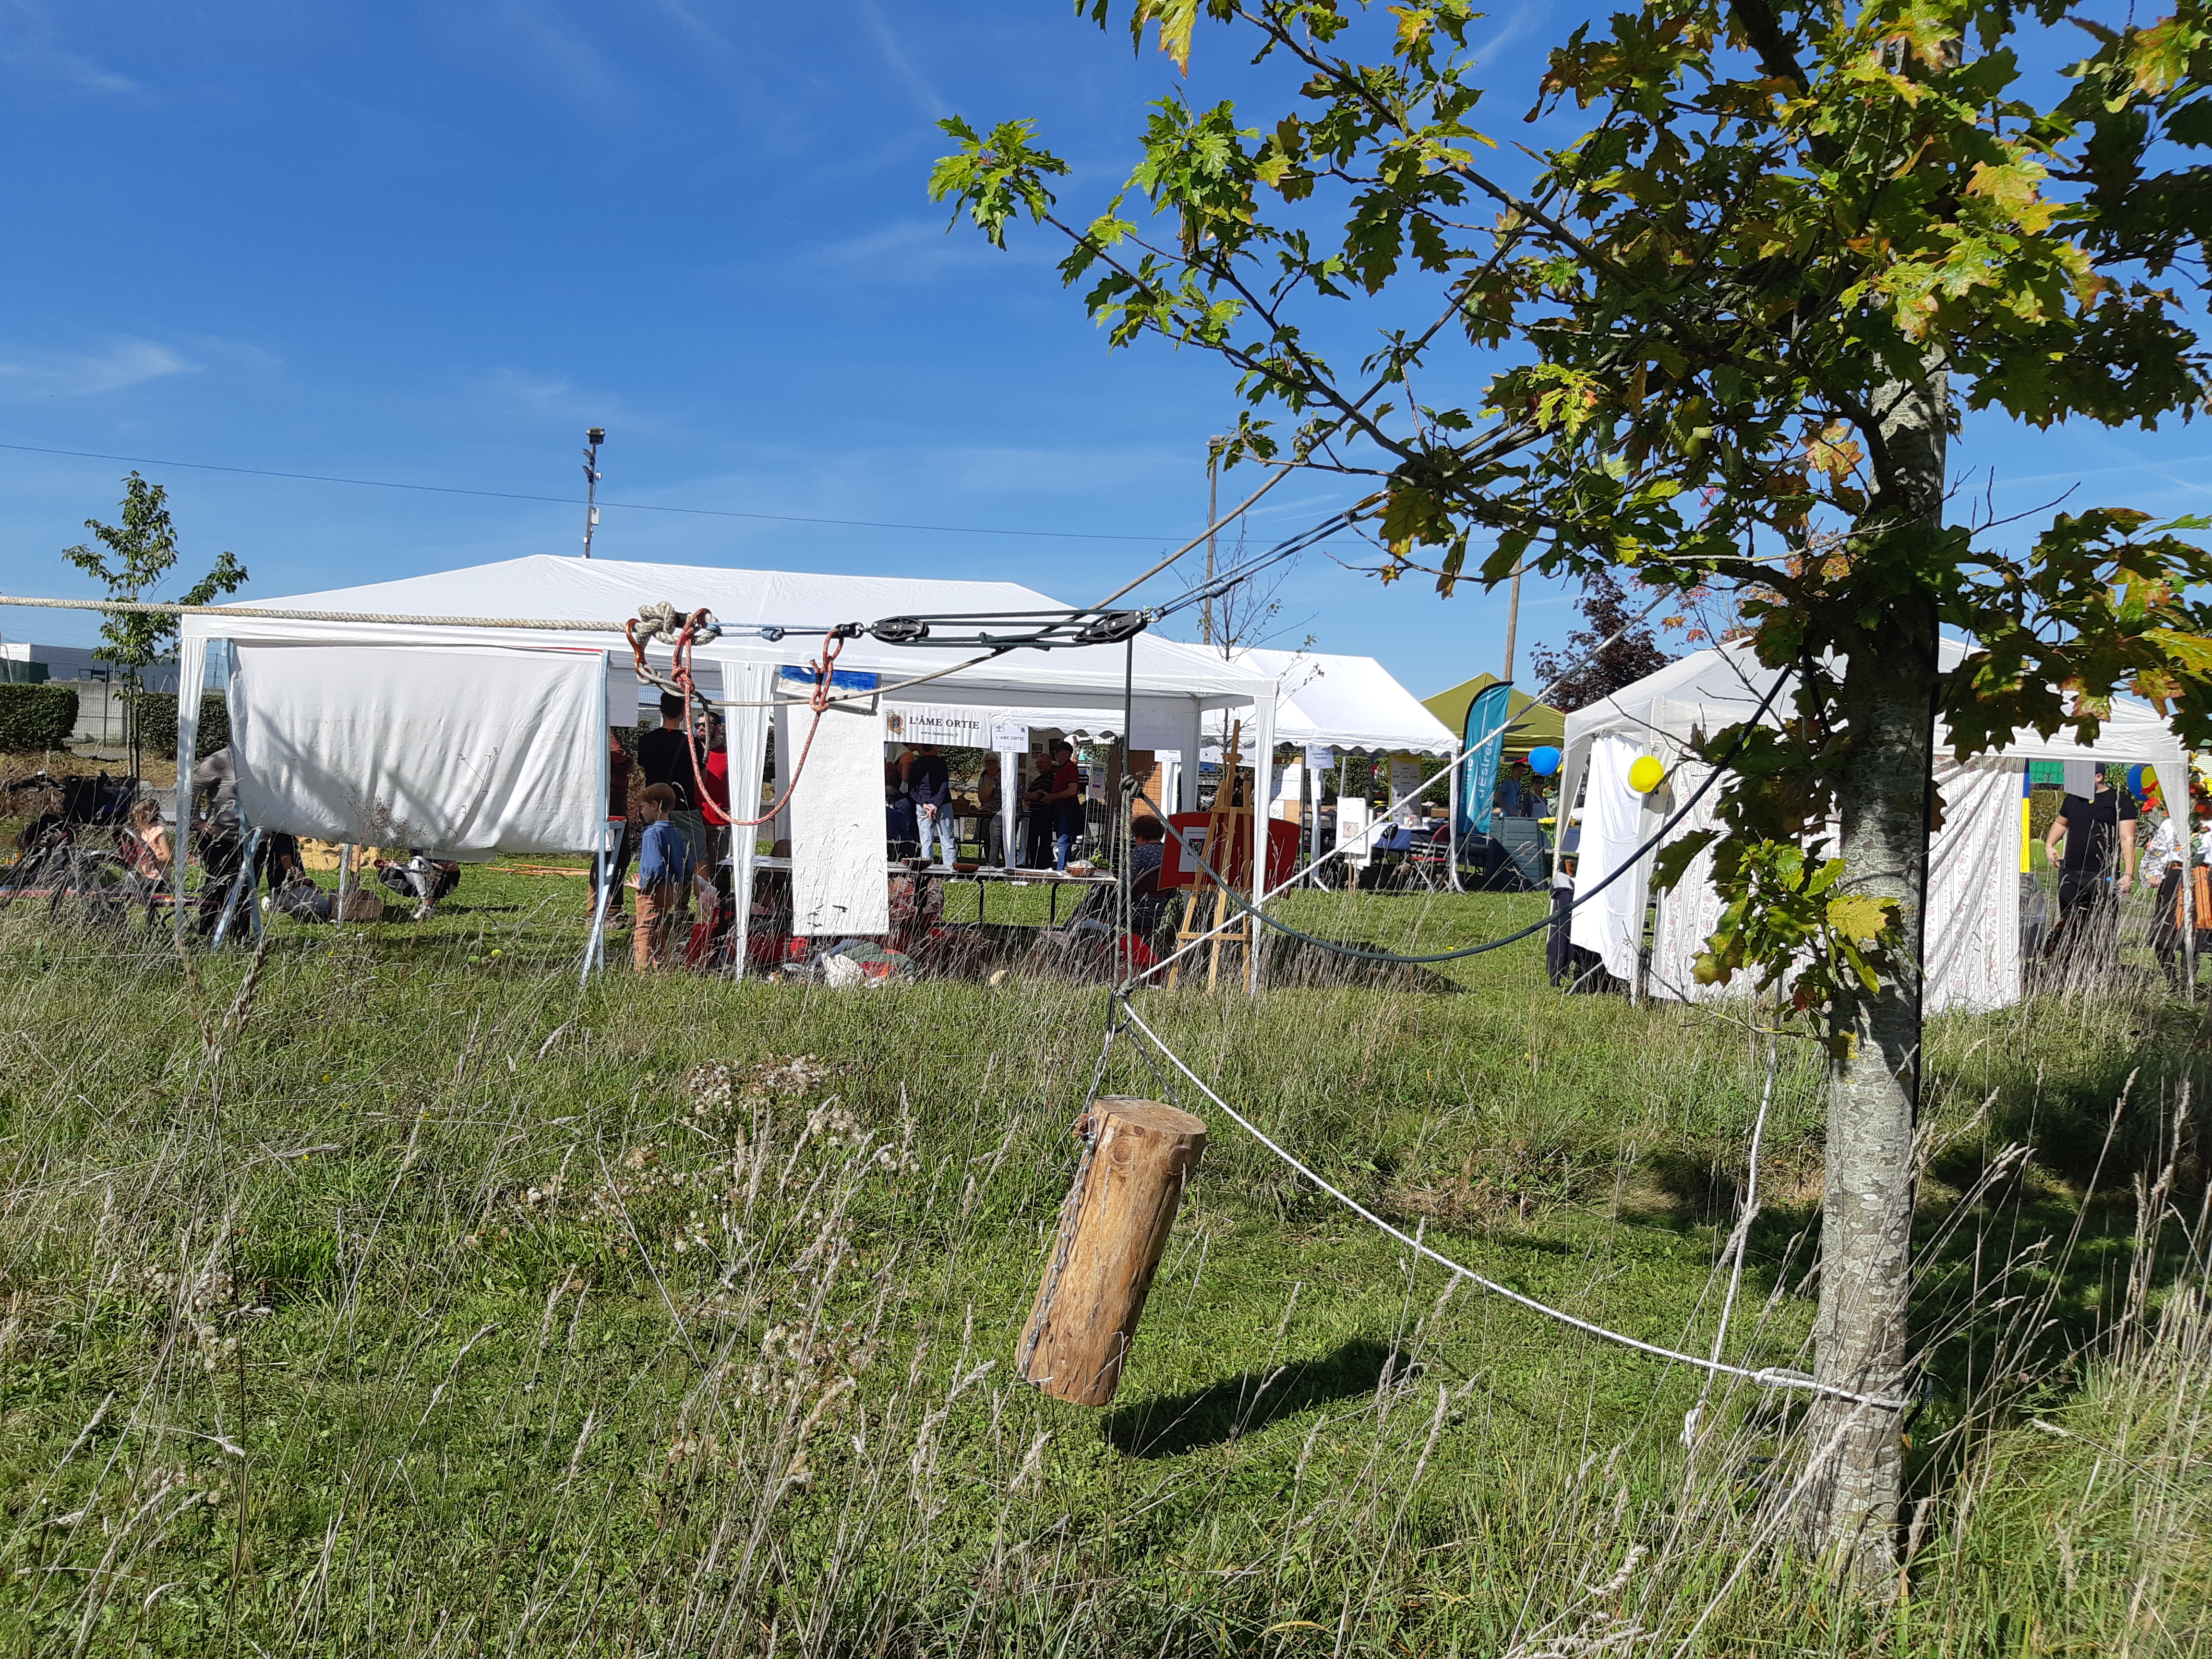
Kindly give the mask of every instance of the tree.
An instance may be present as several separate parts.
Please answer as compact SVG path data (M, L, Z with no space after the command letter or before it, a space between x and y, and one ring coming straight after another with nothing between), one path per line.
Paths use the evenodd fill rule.
M89 519L84 522L106 551L83 544L64 550L63 557L104 584L111 599L136 603L146 599L179 561L176 536L163 485L148 483L134 469L126 477L120 526ZM143 671L174 645L179 631L178 617L138 612L110 612L101 624L102 646L95 654L124 672L133 774L142 773L138 708ZM184 592L179 604L204 605L235 591L249 579L247 570L227 550L219 555L211 570Z
M1921 1024L1918 941L1936 718L1963 757L2021 726L2094 733L2105 696L2123 685L2161 699L2189 741L2212 739L2206 553L2124 506L2057 518L2024 553L1994 545L1946 508L1946 447L1967 407L2031 423L2154 422L2205 406L2209 366L2171 280L2200 271L2212 197L2191 151L2212 143L2204 0L2117 29L2091 21L2065 76L2028 77L2021 61L2057 52L2059 0L1651 0L1561 40L1534 99L1575 129L1512 174L1472 124L1479 100L1467 0L1405 0L1383 15L1340 0L1089 0L1093 17L1150 33L1186 70L1202 16L1263 66L1291 69L1297 90L1257 118L1170 96L1152 106L1129 183L1086 223L1061 216L1051 185L1069 170L1021 119L981 131L956 118L932 183L996 241L1023 216L1066 239L1061 272L1119 346L1151 336L1219 356L1245 401L1229 459L1297 465L1366 480L1365 511L1388 548L1381 574L1496 584L1524 561L1554 576L1619 567L1656 589L1726 591L1764 663L1802 671L1784 726L1746 736L1724 797L1715 866L1729 908L1701 971L1778 982L1827 1042L1829 1128L1815 1374L1824 1387L1893 1401L1911 1386L1905 1344ZM1872 1586L1888 1580L1902 1467L1899 1412L1822 1394L1810 1413L1800 1516L1805 1536ZM1355 375L1318 343L1336 315L1371 325L1376 343ZM1963 664L1941 671L1939 629L1972 641Z
M1570 633L1565 647L1555 653L1540 645L1530 653L1536 680L1553 688L1547 700L1555 708L1570 712L1588 706L1640 679L1670 660L1648 624L1638 620L1642 607L1632 607L1629 597L1610 570L1599 569L1586 574L1578 607L1586 626Z

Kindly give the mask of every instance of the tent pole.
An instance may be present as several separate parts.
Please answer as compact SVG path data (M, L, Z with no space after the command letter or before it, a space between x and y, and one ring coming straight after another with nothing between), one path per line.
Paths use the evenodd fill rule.
M2199 922L2194 902L2193 850L2196 837L2193 796L2185 792L2182 805L2182 823L2178 839L2182 858L2183 942L2185 996L2192 1004L2196 995L2196 958L2195 933Z
M597 879L592 927L587 938L579 978L580 991L586 988L595 965L604 969L604 946L605 921L615 860L611 855L610 840L618 837L623 831L611 831L603 822L599 846L595 855Z
M1459 870L1461 831L1462 815L1462 796L1465 760L1456 746L1451 756L1448 781L1447 866L1449 888L1455 892L1463 892Z
M181 950L186 933L186 881L191 848L191 814L198 716L209 643L208 638L185 636L180 653L177 730L177 775L175 787L176 838L173 861L174 890L173 920L175 937Z

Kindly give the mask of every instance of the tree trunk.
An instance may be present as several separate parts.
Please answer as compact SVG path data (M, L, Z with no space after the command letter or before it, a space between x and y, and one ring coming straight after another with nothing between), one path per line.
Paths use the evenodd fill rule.
M1923 909L1928 851L1938 629L1933 595L1905 586L1852 641L1841 691L1851 750L1838 799L1847 886L1897 905L1903 946L1876 994L1855 997L1833 1010L1836 1034L1849 1045L1830 1060L1820 1298L1815 1334L1815 1376L1821 1382L1860 1394L1897 1399L1905 1391L1914 1197L1913 1149L1921 1072ZM1815 1395L1805 1443L1810 1458L1802 1511L1807 1540L1865 1589L1878 1589L1892 1579L1903 1462L1900 1412ZM1941 526L1948 387L1940 368L1921 386L1893 384L1879 405L1893 487L1877 521L1862 526L1871 558L1887 564L1903 543L1921 543Z

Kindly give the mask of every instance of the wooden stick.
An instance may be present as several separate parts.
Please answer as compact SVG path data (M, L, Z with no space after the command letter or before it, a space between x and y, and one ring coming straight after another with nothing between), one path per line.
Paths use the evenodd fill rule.
M1076 1404L1102 1406L1113 1400L1152 1281L1176 1216L1184 1186L1199 1165L1207 1133L1202 1120L1158 1102L1103 1097L1095 1102L1079 1127L1090 1146L1063 1212L1050 1261L1038 1291L1019 1350L1021 1374L1044 1393Z

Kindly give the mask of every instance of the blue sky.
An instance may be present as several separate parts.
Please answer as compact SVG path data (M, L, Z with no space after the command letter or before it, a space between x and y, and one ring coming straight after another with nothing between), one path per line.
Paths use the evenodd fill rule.
M13 246L0 295L0 443L564 497L577 492L583 428L608 427L605 492L615 501L1128 539L920 532L609 510L597 550L615 558L1018 579L1072 599L1101 593L1204 522L1206 437L1234 418L1228 377L1212 360L1152 344L1112 353L1050 270L1056 250L1034 232L999 253L926 199L939 115L1034 116L1077 170L1062 198L1087 217L1129 167L1143 104L1177 85L1165 60L1078 21L1064 0L949 5L829 0L807 7L659 4L189 5L0 0L0 131L15 163L0 181ZM170 489L191 574L228 547L264 598L579 545L580 508L144 466ZM1284 586L1278 643L1376 654L1422 696L1498 663L1504 602L1468 591L1447 603L1413 581L1389 589L1311 556ZM2212 432L2025 434L1977 420L1953 451L1954 469L1993 469L1999 512L2024 510L2079 483L2075 505L2120 501L2166 514L2203 508ZM58 556L89 515L112 517L125 465L0 448L0 579L11 592L88 592ZM1564 9L1501 9L1486 39L1498 131L1515 140L1545 48L1574 21ZM1250 532L1255 543L1307 524L1351 495L1340 481L1298 478L1278 489ZM1192 94L1206 100L1263 84L1202 30ZM89 642L90 618L0 611L6 637ZM1522 650L1572 625L1565 599L1538 588L1523 603Z

